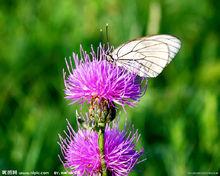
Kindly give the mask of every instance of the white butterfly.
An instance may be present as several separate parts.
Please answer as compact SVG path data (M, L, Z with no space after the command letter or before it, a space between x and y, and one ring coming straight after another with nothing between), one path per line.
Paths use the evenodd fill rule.
M125 68L129 71L135 73L141 77L145 77L150 78L158 76L166 66L166 65L170 63L179 50L181 46L180 40L175 37L168 35L154 35L154 36L139 38L128 42L121 45L110 53L107 57L107 60L114 63L118 66L121 66Z

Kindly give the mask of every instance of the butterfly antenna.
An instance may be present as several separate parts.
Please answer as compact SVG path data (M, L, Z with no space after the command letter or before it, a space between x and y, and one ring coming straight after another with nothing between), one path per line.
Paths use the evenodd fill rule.
M106 46L107 44L106 49L107 53L111 51L108 50L110 50L109 37L109 26L107 22L106 25Z
M106 38L108 44L109 42L108 30L109 26L107 22L106 25Z
M100 29L99 37L102 45L103 42L104 43L103 31L104 30Z

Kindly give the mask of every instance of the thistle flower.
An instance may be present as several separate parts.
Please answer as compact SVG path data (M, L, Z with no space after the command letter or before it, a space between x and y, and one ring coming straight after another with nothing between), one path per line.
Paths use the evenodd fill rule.
M68 133L65 139L60 136L60 143L61 149L63 156L63 163L65 168L70 169L73 174L78 176L89 175L95 176L100 174L101 170L101 161L99 149L98 144L98 134L96 131L79 129L77 133L74 131L69 122L68 123ZM137 162L139 158L143 152L143 148L140 152L135 149L135 144L138 142L139 136L137 132L130 132L128 136L125 131L120 131L117 125L113 125L112 127L106 126L105 130L104 147L105 154L104 157L107 169L109 173L113 176L125 176L129 174L129 173Z
M64 71L65 98L71 100L72 103L79 102L77 103L82 103L86 102L90 103L93 99L97 98L107 100L110 104L114 103L114 102L123 106L126 104L130 106L134 106L139 99L142 92L140 82L136 74L128 72L126 69L114 65L106 60L107 55L107 51L100 46L99 45L97 55L92 48L90 55L85 52L81 46L81 57L79 60L79 56L73 52L73 58L75 65L74 69L71 58L70 58L69 62L66 61L68 71L68 75Z

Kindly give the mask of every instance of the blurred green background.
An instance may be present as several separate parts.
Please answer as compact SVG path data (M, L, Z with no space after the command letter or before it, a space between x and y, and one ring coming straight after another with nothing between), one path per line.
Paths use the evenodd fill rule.
M109 0L98 1L84 0L80 1L68 0L59 1L55 0L0 0L0 170L15 169L19 171L62 171L63 167L57 156L61 152L57 143L59 133L66 129L66 117L75 125L75 118L74 114L76 109L80 110L79 105L69 106L68 101L64 100L62 69L65 68L64 58L71 56L73 51L78 52L80 43L88 51L91 44L97 45L100 41L99 30L109 23L110 29L110 41L115 46L134 38L151 34L171 34L179 37L182 42L182 47L176 58L163 72L160 76L149 81L148 91L136 108L126 108L128 119L138 129L141 134L140 144L144 147L147 160L137 165L135 169L131 175L159 175L180 176L195 171L220 171L220 77L220 0L164 0L159 1ZM123 120L126 115L122 110L120 115Z

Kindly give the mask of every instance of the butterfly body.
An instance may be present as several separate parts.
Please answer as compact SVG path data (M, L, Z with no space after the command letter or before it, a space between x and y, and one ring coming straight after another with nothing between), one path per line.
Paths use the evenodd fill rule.
M179 50L181 45L180 40L170 35L153 35L155 36L145 37L139 38L128 42L121 45L108 54L107 59L109 62L114 63L118 66L122 66L129 71L135 73L141 77L151 78L159 75L166 66L166 65L170 63Z
M106 59L108 62L113 63L114 63L114 60L110 52L108 55L107 53Z

